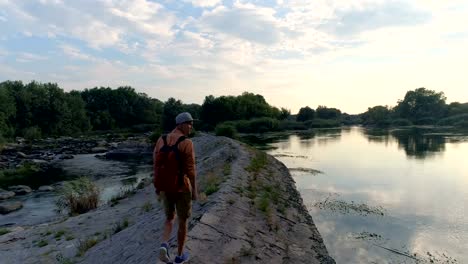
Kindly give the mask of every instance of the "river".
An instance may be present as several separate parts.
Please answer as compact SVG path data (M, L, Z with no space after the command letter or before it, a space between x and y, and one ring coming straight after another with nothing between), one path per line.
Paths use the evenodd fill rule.
M108 160L97 158L95 154L79 154L70 159L61 161L61 167L67 173L77 176L85 176L90 178L98 187L100 191L100 205L107 203L114 197L125 191L133 189L145 178L149 177L151 172L152 164ZM17 211L4 215L0 215L0 226L30 226L55 221L59 221L65 217L64 213L58 213L56 203L59 195L55 192L34 192L27 195L19 196L9 199L12 201L19 201L23 202L23 208Z
M253 142L284 163L289 169L308 209L332 257L339 263L468 263L468 154L468 134L432 133L423 130L375 131L359 127L322 130L304 133L275 134L270 136L250 137L243 139Z

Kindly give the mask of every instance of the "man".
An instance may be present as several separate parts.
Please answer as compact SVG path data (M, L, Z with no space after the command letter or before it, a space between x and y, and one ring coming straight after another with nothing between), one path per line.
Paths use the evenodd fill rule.
M189 257L187 252L183 251L187 235L188 225L187 221L191 214L192 206L192 200L197 200L197 195L195 161L195 155L192 141L186 137L191 133L193 126L193 118L187 111L176 116L176 128L168 134L159 138L156 144L153 155L154 163L154 183L156 192L164 206L166 217L159 255L160 260L166 263L171 263L168 242L171 234L176 211L178 218L178 254L175 258L174 263L183 263L187 261Z

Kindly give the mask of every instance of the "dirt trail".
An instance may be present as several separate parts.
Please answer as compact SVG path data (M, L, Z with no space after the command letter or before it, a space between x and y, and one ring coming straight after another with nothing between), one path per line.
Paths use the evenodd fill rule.
M256 151L245 145L231 139L203 134L193 139L196 149L198 178L200 189L211 194L194 204L193 213L189 226L187 249L191 255L191 263L335 263L329 256L321 237L303 204L302 200L286 167L274 158ZM153 186L149 185L135 194L121 201L113 207L106 205L94 211L58 222L22 229L0 236L1 263L157 263L157 251L160 241L164 214L161 207L155 198ZM175 229L171 241L171 253L176 251Z

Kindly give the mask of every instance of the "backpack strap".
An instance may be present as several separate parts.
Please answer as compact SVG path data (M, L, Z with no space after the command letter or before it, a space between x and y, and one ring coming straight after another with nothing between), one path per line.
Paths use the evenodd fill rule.
M178 147L179 143L185 140L187 138L184 136L180 136L182 137L179 137L175 144L173 146L174 151L176 156L176 158L178 161L179 168L178 183L179 186L182 187L184 183L184 178L183 180L184 175L183 168L183 161L181 160L180 153Z
M162 137L164 145L165 147L167 144L167 134L163 134L165 135L162 135Z

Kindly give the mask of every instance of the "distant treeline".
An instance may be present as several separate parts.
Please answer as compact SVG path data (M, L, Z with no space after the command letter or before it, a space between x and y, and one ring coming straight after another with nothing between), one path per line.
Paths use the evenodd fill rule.
M407 92L403 100L399 100L395 107L384 106L380 106L369 107L365 113L359 115L359 123L366 125L373 125L382 127L391 126L426 125L449 126L453 126L463 128L468 128L468 103L464 103L454 102L446 105L446 98L443 92L437 92L423 88L418 88Z
M280 109L269 105L262 95L246 92L238 96L207 96L202 105L194 104L185 104L171 97L165 102L149 97L143 93L137 93L134 88L126 86L113 89L106 87L98 87L77 91L66 92L56 84L32 82L24 84L20 81L5 81L0 84L0 141L20 136L29 139L53 136L73 136L95 131L115 130L141 132L154 130L157 134L174 128L174 119L177 114L184 111L190 112L196 120L196 130L215 131L219 134L231 135L241 131L245 133L304 129L356 124L383 126L422 124L468 126L468 104L454 103L447 105L444 94L421 88L407 92L406 96L393 108L386 106L373 106L360 115L350 115L343 113L338 109L321 106L315 109L303 106L296 115L291 115L290 111L284 108Z

